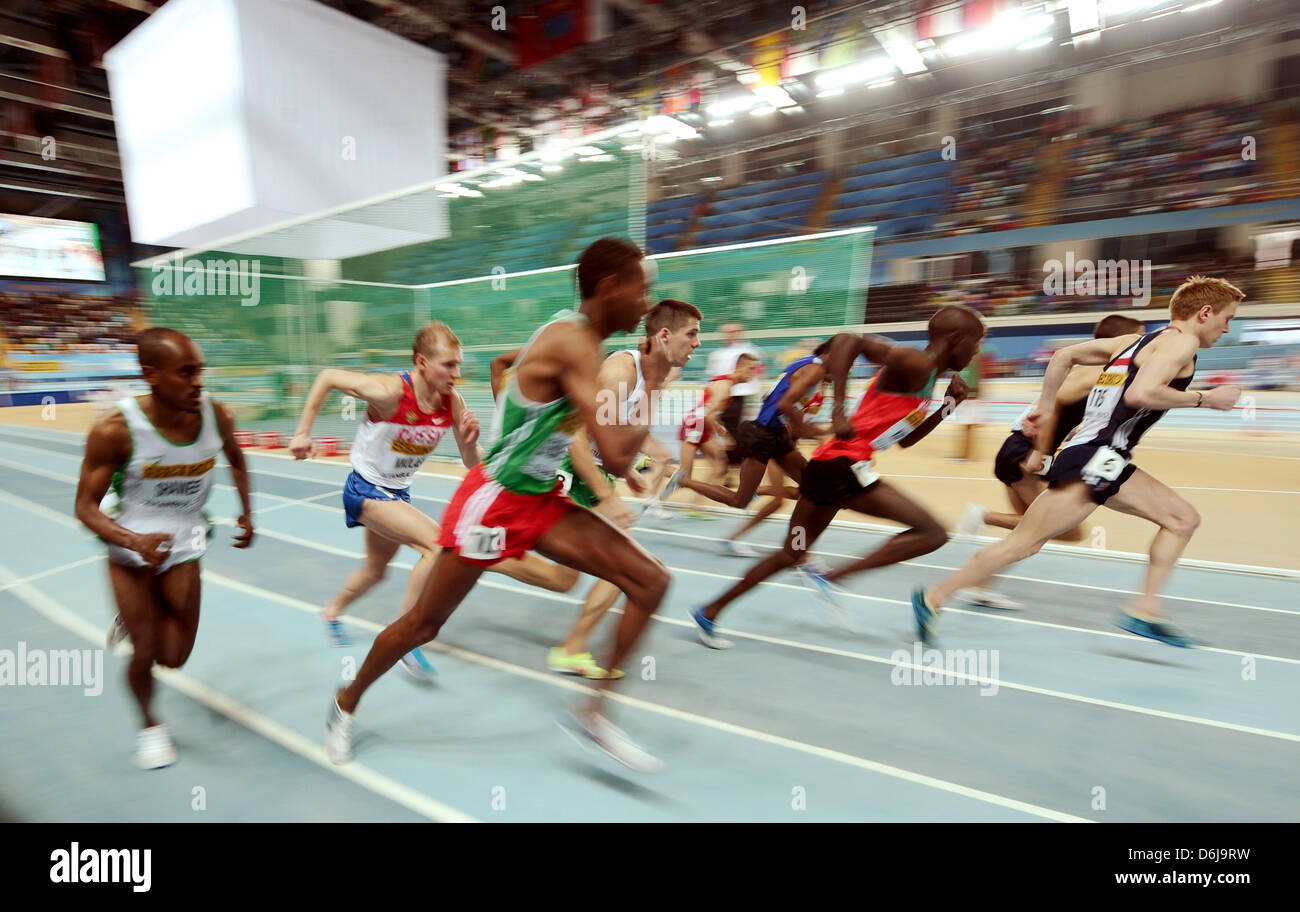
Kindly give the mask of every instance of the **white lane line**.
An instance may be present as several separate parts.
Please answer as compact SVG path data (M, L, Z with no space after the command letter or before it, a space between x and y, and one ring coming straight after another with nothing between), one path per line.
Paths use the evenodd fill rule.
M993 793L965 786L857 756L625 695L607 691L608 698L645 711L862 769L1060 822L1093 822L1088 820ZM591 693L591 688L574 680L483 655L458 647L435 641L424 646L468 661L551 686L585 694ZM318 612L317 606L205 570L204 578L222 586L314 614ZM349 623L376 633L383 630L383 625L363 619L344 616Z
M1300 570L1190 558L1182 558L1179 563L1183 567L1289 579L1300 579ZM1054 542L1049 542L1041 548L1045 552L1129 562L1146 563L1149 556L1144 553L1082 547ZM894 534L900 527L876 523L837 519L829 524L832 529L868 531L878 533ZM747 516L743 511L709 504L695 506L705 511L738 518ZM323 484L335 484L329 480L276 473L260 470L257 474ZM460 482L463 476L421 470L418 475ZM252 457L296 461L292 455L248 452L245 456ZM332 469L351 470L350 464L311 460L312 464L328 466ZM1001 540L991 536L971 536L973 540L986 544ZM765 522L789 521L787 516L768 517ZM67 454L52 454L47 450L39 450L44 455L61 455L67 458ZM413 499L441 500L414 495ZM0 441L13 446L21 446L4 440L0 435Z
M1272 730L1114 701L997 679L996 686L1022 692L1160 718L1300 743L1300 734ZM724 628L727 634L769 644L832 655L876 664L908 667L921 672L926 667L858 652ZM319 612L318 606L205 570L204 577L314 614ZM71 525L76 525L71 520L30 501L0 492L0 499ZM277 532L274 536L307 548L347 555L346 551ZM532 595L550 596L552 600L571 602L575 599L504 584L495 584L491 587ZM377 632L384 626L367 620L346 615L341 619L350 624ZM502 667L517 669L553 685L555 676L501 662ZM677 626L692 627L691 622L655 615L655 620ZM458 648L435 642L429 646L451 652ZM993 683L984 678L954 674L985 684ZM464 654L490 663L499 661L471 653ZM1227 650L1215 650L1233 656L1251 655Z
M1133 641L1133 636L1125 632L1087 628L1047 621L952 607L944 610L951 613L967 615L1001 622L1020 623L1057 630ZM365 558L362 553L320 543L262 527L257 534L307 548L360 560ZM1291 664L1300 664L1300 659L1262 654L1211 646L1199 647L1199 651ZM484 586L537 596L544 599L576 603L580 600L542 590L524 589L483 579ZM710 577L734 582L741 577L688 568L665 565L673 572ZM902 600L861 594L845 590L844 594L850 598L893 605L906 605L911 604ZM766 580L759 585L808 592L805 586ZM32 470L57 480L74 483L74 479L44 470ZM402 569L411 569L414 565L395 561L390 565ZM213 524L234 526L232 521L216 517ZM310 504L313 508L341 512L341 508ZM690 534L646 529L668 535L688 536ZM1290 613L1276 609L1259 609ZM8 460L0 459L0 464L6 464ZM57 514L61 522L65 519L61 514ZM1151 648L1156 648L1158 644L1150 643ZM0 490L0 499L6 493Z
M0 592L11 588L89 564L104 562L107 556L102 554L88 557L75 561L63 564L29 576L13 580L0 586Z
M326 756L322 745L234 700L218 690L178 670L154 667L155 677L194 700L284 748L411 811L438 822L479 822L475 818L356 762L340 766L331 763ZM73 634L98 646L103 643L104 631L18 578L4 566L0 564L0 581L33 610Z

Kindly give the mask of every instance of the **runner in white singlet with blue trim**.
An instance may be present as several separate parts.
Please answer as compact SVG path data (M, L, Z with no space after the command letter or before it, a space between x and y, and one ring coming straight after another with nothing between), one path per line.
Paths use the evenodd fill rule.
M167 727L152 714L153 664L181 668L193 648L200 613L200 560L206 549L211 529L203 510L211 489L218 452L225 454L243 509L233 546L243 548L251 544L253 533L251 497L243 453L234 438L235 422L230 408L209 398L203 387L204 353L187 335L157 327L141 333L136 343L143 376L151 390L149 396L122 398L115 410L96 423L88 436L76 496L76 517L109 546L109 576L119 614L109 632L109 646L128 636L134 645L126 676L143 718L132 762L146 770L170 765L178 757Z
M437 554L439 527L430 517L410 503L410 482L450 429L454 435L465 467L472 468L481 460L478 420L454 387L459 376L462 353L460 341L444 323L434 322L422 329L413 342L413 371L396 374L365 374L335 369L320 371L309 392L297 433L289 446L296 459L307 459L312 449L311 428L328 394L335 389L368 402L364 420L357 430L349 458L353 469L344 486L343 497L347 527L366 526L366 559L347 579L341 591L324 606L323 613L334 646L351 645L338 619L346 607L384 578L386 569L403 544L416 549L421 555L409 578L401 610L408 611L423 586ZM497 570L521 581L564 593L576 584L578 574L530 554L523 559L502 563ZM427 679L435 670L418 649L403 657L403 666L417 678Z

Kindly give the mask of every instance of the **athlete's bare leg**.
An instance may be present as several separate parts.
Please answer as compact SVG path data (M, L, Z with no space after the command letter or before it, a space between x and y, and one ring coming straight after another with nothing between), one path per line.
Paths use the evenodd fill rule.
M139 707L144 727L149 728L159 724L150 711L153 688L152 667L155 663L174 668L182 666L192 650L198 626L201 589L199 562L193 561L174 567L157 577L152 567L135 568L109 562L109 575L117 608L132 643L133 654L127 669L127 680Z
M782 549L760 561L739 581L717 599L705 606L701 612L710 620L715 620L722 609L768 578L803 561L806 553L838 512L839 508L834 506L818 506L802 496L796 504L790 518L785 544Z
M926 601L937 611L958 590L978 585L1006 567L1037 553L1046 542L1083 522L1096 508L1086 484L1079 481L1043 492L1031 505L1023 519L1007 538L981 549L963 567L926 591Z
M702 483L683 477L679 485L718 503L738 508L743 508L749 505L761 483L766 469L766 464L747 458L742 461L740 469L739 487L734 491L716 483Z
M588 641L592 632L603 617L614 605L622 594L621 590L614 584L602 579L598 579L584 600L579 616L575 621L561 647L570 656L589 652Z
M897 563L930 553L941 547L948 538L944 528L925 508L888 482L881 480L851 498L844 506L848 509L900 523L907 528L893 536L878 549L858 560L834 570L826 575L827 580L834 583L854 574L878 567Z
M784 474L774 461L768 461L766 475L767 485L757 489L755 493L768 496L768 500L757 513L751 515L741 527L728 538L736 542L765 519L775 513L785 501ZM744 468L742 464L742 491L744 482Z
M1149 564L1144 580L1142 593L1132 600L1129 613L1150 620L1164 621L1165 617L1160 593L1183 551L1200 523L1200 517L1193 506L1170 488L1143 470L1138 469L1105 504L1118 511L1141 517L1160 526L1149 548Z
M558 562L611 583L628 597L606 661L600 664L610 671L621 670L627 657L640 638L650 618L658 608L669 585L670 577L663 564L624 532L593 512L580 508L568 512L541 537L535 549L539 553ZM587 711L598 713L604 690L612 684L612 679L602 679ZM600 542L600 547L592 547L592 542Z
M365 528L365 544L366 554L361 566L352 572L345 581L341 590L324 605L324 614L328 618L335 621L352 602L359 598L384 579L389 565L403 543L386 537L371 528ZM363 518L366 511L363 504Z

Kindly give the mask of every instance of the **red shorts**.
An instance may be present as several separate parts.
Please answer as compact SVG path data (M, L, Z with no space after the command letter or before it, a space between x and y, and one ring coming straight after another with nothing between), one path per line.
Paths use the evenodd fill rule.
M709 441L712 437L712 431L706 420L692 412L686 416L679 431L679 440L688 442L698 447Z
M545 494L533 495L512 492L486 476L480 464L470 470L455 493L442 517L439 545L456 550L462 560L487 567L506 559L519 557L535 547L540 538L569 511L578 507L569 497L561 493L561 481L557 478L557 489Z

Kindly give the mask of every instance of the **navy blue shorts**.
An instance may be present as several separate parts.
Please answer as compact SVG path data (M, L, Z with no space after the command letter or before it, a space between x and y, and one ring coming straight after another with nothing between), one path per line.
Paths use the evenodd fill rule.
M360 515L363 502L368 499L385 501L390 500L400 500L410 504L410 488L398 489L390 489L374 485L363 478L356 471L352 471L347 478L342 494L346 517L346 528L353 528L361 524Z

